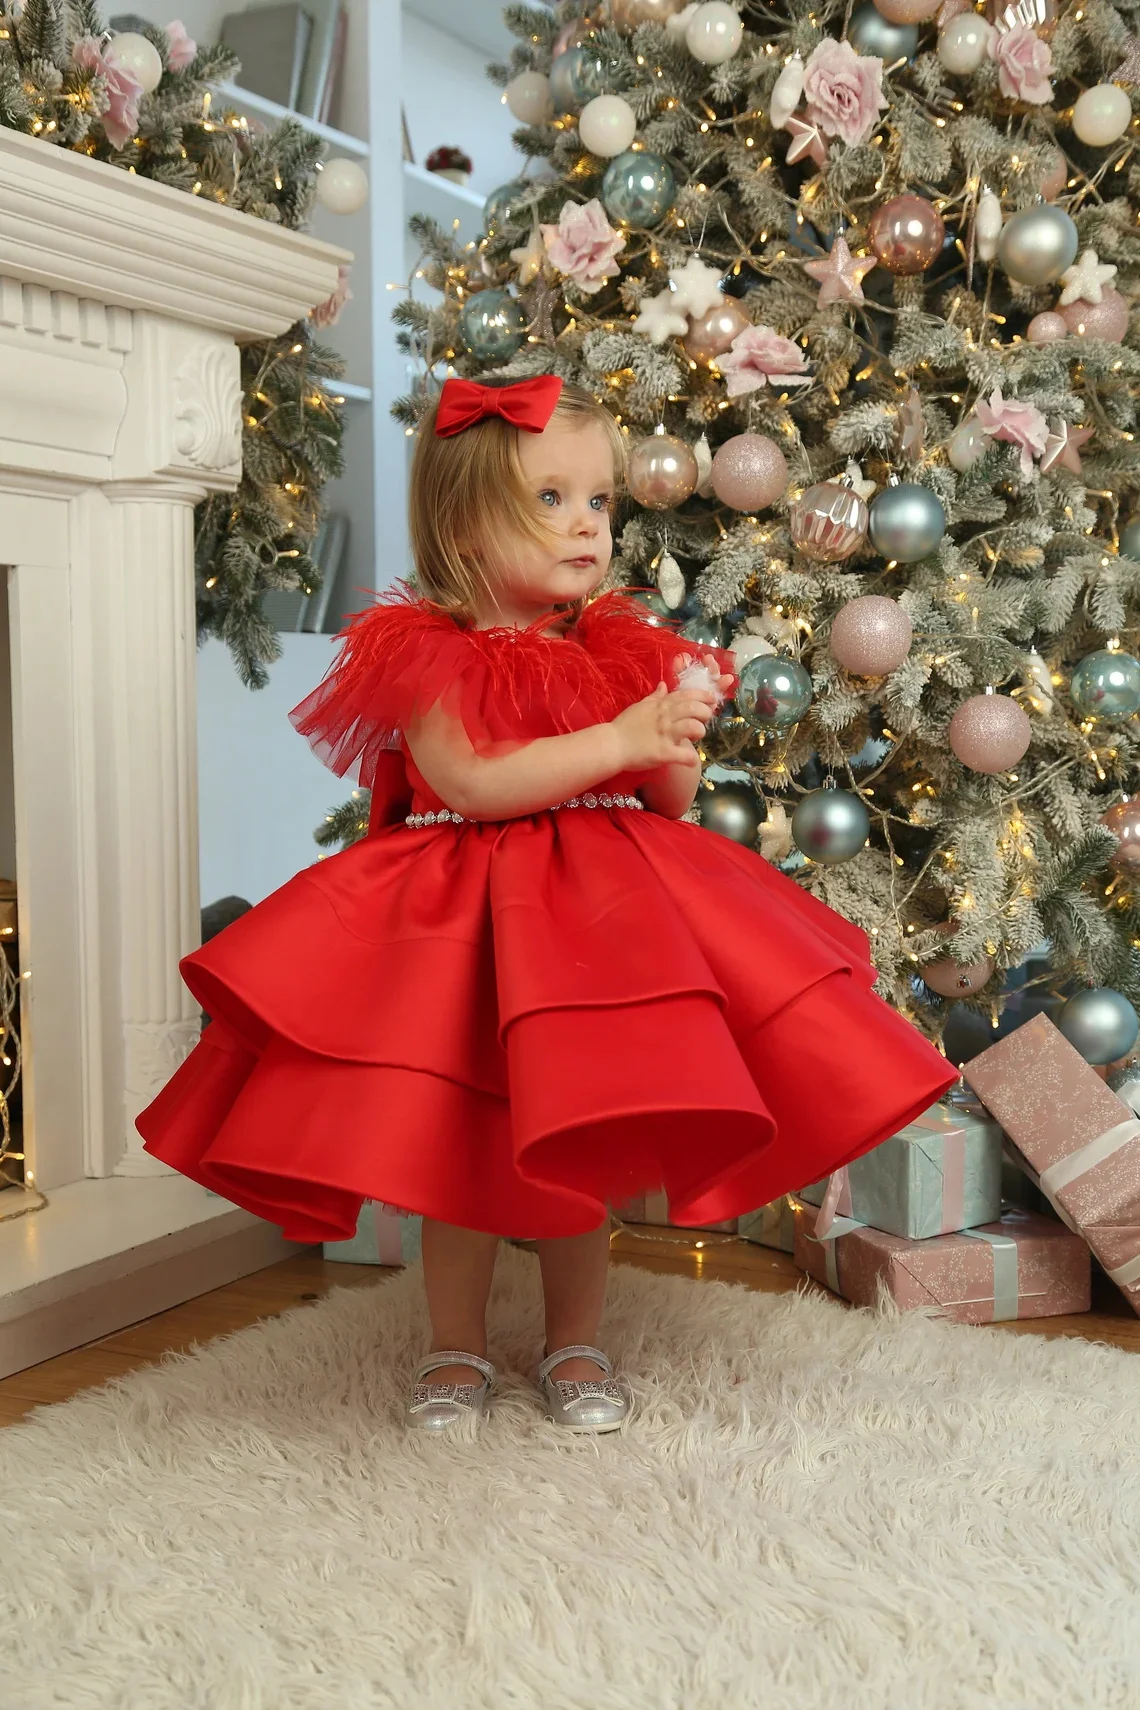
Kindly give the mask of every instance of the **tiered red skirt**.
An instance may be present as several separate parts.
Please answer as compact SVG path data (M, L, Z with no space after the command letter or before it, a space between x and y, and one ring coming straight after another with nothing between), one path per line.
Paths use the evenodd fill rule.
M397 1204L454 1224L516 1237L564 1236L595 1228L612 1202L663 1187L679 1222L719 1221L752 1209L857 1158L934 1102L956 1077L952 1066L871 990L874 977L865 936L754 854L719 836L647 811L568 809L496 824L388 828L299 874L179 965L188 986L212 1019L194 1050L136 1122L149 1152L305 1243L351 1237L364 1196Z

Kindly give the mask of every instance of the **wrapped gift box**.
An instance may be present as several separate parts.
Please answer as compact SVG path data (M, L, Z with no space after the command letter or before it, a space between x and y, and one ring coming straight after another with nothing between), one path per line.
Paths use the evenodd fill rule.
M366 1199L363 1204L355 1236L347 1240L323 1243L323 1257L329 1260L388 1266L402 1266L413 1262L419 1257L422 1219L418 1216L400 1212L390 1206Z
M957 1105L939 1104L836 1175L801 1190L798 1198L823 1206L829 1183L839 1190L832 1195L836 1214L908 1239L923 1239L988 1223L1000 1216L1002 1139L1000 1127L981 1110ZM825 1233L828 1220L825 1216L817 1232Z
M951 1318L968 1324L1082 1312L1090 1309L1091 1261L1086 1243L1057 1220L1013 1207L984 1227L913 1241L837 1217L828 1236L819 1240L812 1232L814 1210L801 1201L796 1208L795 1261L799 1268L858 1306L876 1306L881 1279L899 1308L938 1306Z
M613 1214L625 1223L647 1224L662 1227L729 1233L737 1233L739 1219L694 1225L677 1223L670 1217L667 1196L662 1192L641 1195L612 1207Z
M792 1200L787 1194L780 1198L738 1219L737 1233L743 1239L789 1253L794 1252L794 1238L795 1218Z
M1029 1174L1070 1229L1080 1233L1136 1312L1140 1314L1140 1118L1111 1091L1050 1020L1040 1014L963 1066L963 1075L1004 1129Z

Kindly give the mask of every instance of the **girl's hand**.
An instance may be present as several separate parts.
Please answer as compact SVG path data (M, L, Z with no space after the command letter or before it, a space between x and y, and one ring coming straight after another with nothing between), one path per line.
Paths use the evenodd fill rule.
M694 756L693 744L701 739L715 711L715 699L713 694L680 689L671 691L663 681L652 694L628 707L612 721L612 727L618 735L621 749L620 769L633 771L653 769L669 763L691 762Z

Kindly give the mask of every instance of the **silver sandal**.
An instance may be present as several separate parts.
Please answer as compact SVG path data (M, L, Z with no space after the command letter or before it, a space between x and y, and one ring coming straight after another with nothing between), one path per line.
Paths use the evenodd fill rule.
M566 1430L597 1433L618 1429L629 1416L632 1408L632 1400L614 1377L612 1364L600 1349L586 1345L570 1345L545 1356L538 1369L538 1377L548 1405L547 1418ZM602 1380L559 1380L549 1375L556 1366L573 1357L587 1358L597 1363L605 1374Z
M417 1365L405 1414L405 1422L408 1428L440 1432L464 1418L480 1418L485 1414L488 1399L497 1375L496 1368L486 1359L461 1350L444 1350L425 1356ZM480 1372L484 1380L481 1384L427 1383L422 1380L432 1371L451 1364L467 1365Z

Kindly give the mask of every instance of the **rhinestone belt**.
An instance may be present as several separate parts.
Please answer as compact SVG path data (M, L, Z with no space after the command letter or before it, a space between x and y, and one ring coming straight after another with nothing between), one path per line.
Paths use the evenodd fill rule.
M588 794L555 804L545 811L553 812L563 808L627 808L643 810L644 805L636 795ZM443 823L481 823L446 809L438 811L405 816L405 824L416 828Z

